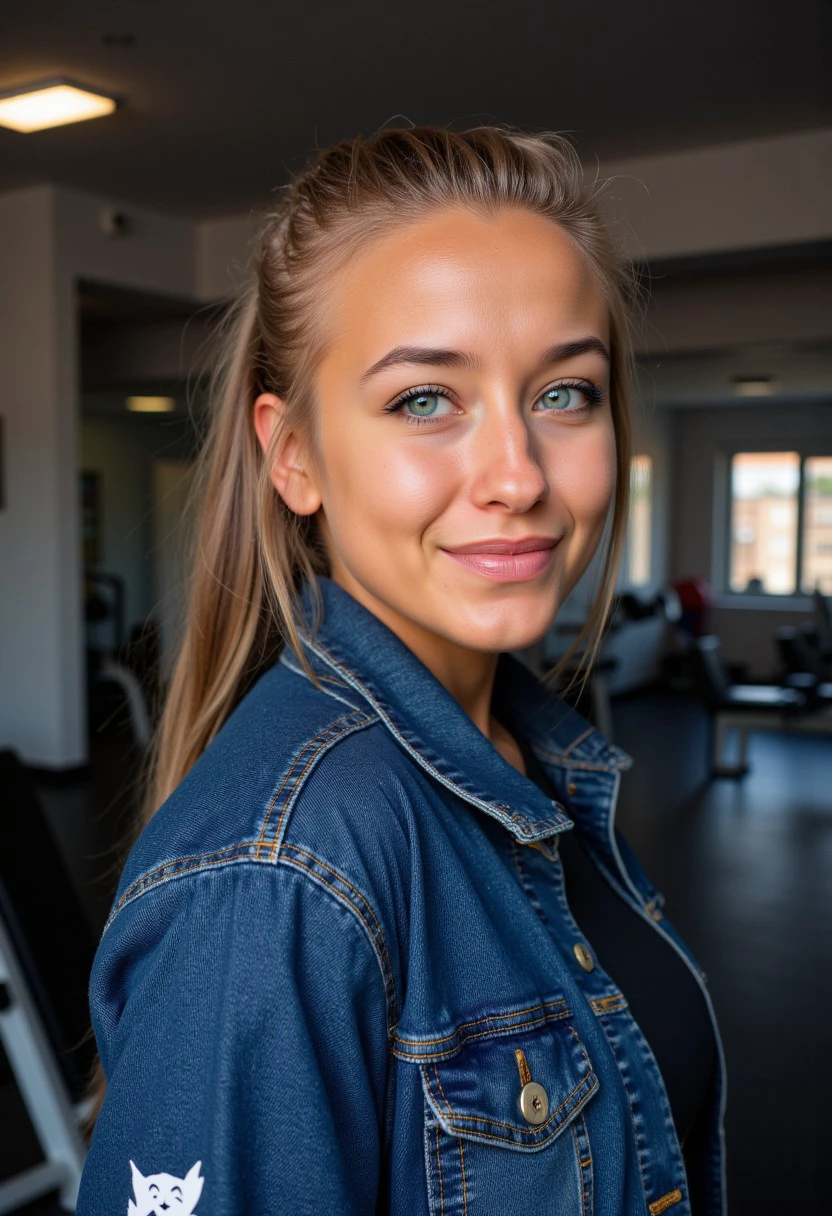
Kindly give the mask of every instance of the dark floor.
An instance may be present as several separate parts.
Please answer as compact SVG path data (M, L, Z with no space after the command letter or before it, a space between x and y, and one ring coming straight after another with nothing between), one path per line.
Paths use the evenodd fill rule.
M728 1066L727 1142L730 1216L820 1216L832 1212L822 1147L832 1128L832 810L832 739L760 733L749 741L750 774L742 780L705 781L706 719L698 706L681 695L652 693L620 701L614 707L616 740L636 761L623 782L617 821L666 899L665 912L686 938L706 970L723 1037ZM93 797L89 786L43 792L51 825L70 863L91 926L98 934L118 875L117 842L129 826L131 759L99 744L102 757ZM61 1210L47 1200L24 1211L54 1216Z
M730 1216L828 1216L832 1211L823 1146L832 1130L832 802L832 737L759 733L749 743L750 774L742 780L703 781L707 721L697 706L675 697L652 696L623 702L615 707L616 740L637 762L624 778L618 822L666 899L665 912L684 935L707 972L727 1058L728 1100L726 1119Z

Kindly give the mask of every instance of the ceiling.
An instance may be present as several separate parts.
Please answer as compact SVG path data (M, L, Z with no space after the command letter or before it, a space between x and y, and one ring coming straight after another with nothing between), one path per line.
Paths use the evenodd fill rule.
M110 117L25 136L0 128L0 192L52 181L195 220L239 213L261 203L320 146L388 125L433 122L465 128L486 121L571 132L585 161L663 152L821 127L832 121L831 5L825 0L706 0L675 5L657 0L598 0L588 3L518 0L492 9L471 0L422 0L416 7L391 0L237 0L233 5L215 0L111 0L107 3L5 0L0 10L0 91L59 73L119 95L125 104Z

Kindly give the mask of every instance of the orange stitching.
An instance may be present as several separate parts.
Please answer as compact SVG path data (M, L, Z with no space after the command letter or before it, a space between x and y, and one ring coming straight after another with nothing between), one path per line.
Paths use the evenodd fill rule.
M394 1045L391 1049L399 1059L426 1062L440 1061L456 1055L465 1044L481 1037L493 1037L510 1034L514 1031L520 1031L535 1028L555 1020L559 1020L571 1016L568 1009L557 1015L547 1015L543 1017L514 1025L481 1031L467 1036L458 1045L441 1052L424 1055L404 1052Z
M465 1128L461 1131L466 1131L471 1135L478 1139L495 1140L502 1144L509 1144L513 1142L512 1138L500 1135L493 1134L477 1129ZM535 1129L530 1129L527 1133L526 1129L516 1128L511 1125L501 1124L497 1121L484 1119L480 1121L491 1122L498 1126L505 1126L518 1134L527 1134L531 1135L541 1131L547 1126L548 1122ZM461 1116L467 1120L473 1120L475 1116ZM557 1134L554 1130L549 1138L553 1138ZM455 1130L460 1131L456 1127Z
M470 1026L480 1025L486 1022L503 1020L540 1009L566 1005L564 997L556 1001L543 1002L504 1014L485 1015L485 1017L460 1023L456 1030L442 1037L423 1040L406 1040L396 1035L397 1041L412 1046L426 1046L441 1043L456 1037L460 1031Z
M298 782L302 781L319 754L323 751L324 747L337 742L339 737L347 731L348 725L359 725L363 719L368 723L372 720L366 717L361 710L354 710L349 714L345 715L321 731L304 745L304 750L311 747L316 741L321 740L321 746L309 755L301 771L297 775ZM279 795L290 777L295 774L296 761L287 772L269 807L261 829L257 850L264 845L266 832ZM270 848L270 857L273 858L280 835L281 827L288 807L284 806L279 817L275 830L275 837ZM358 719L354 723L350 719Z
M634 1135L636 1142L636 1158L642 1183L643 1193L646 1200L647 1192L647 1187L643 1169L642 1158L641 1152L638 1145L638 1127L636 1121L634 1110L628 1087L625 1084L624 1089L631 1115L631 1119ZM601 1023L607 1036L614 1058L616 1058L613 1045L605 1026Z
M312 874L322 883L347 903L355 912L370 934L372 940L376 943L376 936L372 926L368 923L361 910L344 892L340 891L325 878L303 862L288 857L284 859L284 864L295 866ZM394 978L391 971L389 979L391 989L390 1000L394 1016L394 1024L397 1008L395 990L393 982ZM389 960L385 942L379 930L379 935L385 956ZM388 979L385 975L385 987Z
M462 1186L463 1194L463 1210L464 1214L467 1214L467 1191L465 1175L465 1169L463 1143L461 1137L458 1141L461 1163Z
M439 1090L448 1112L452 1118L455 1117L454 1112L449 1103L443 1089L436 1064L434 1062L434 1072Z
M440 1213L444 1213L444 1193L441 1164L440 1141L440 1131L439 1126L437 1123L436 1132L437 1154L437 1163L439 1180L440 1194Z
M649 1204L648 1210L652 1216L660 1216L668 1208L679 1202L682 1198L682 1193L680 1189L676 1189L654 1202Z
M292 849L311 859L318 865L333 875L359 897L375 924L382 949L391 980L391 986L393 985L394 975L391 958L386 943L380 921L372 906L360 890L353 885L338 871L310 852L296 845L289 843L284 843L283 849Z
M496 1118L451 1112L453 1119L462 1122L483 1122L508 1129L522 1135L537 1135L550 1124L555 1116L586 1084L592 1080L594 1074L590 1073L567 1095L558 1107L554 1109L544 1123L532 1128L524 1128L501 1121ZM502 1142L508 1141L509 1137L492 1136ZM477 1132L477 1135L487 1135L487 1133ZM447 1105L447 1100L443 1092L442 1096Z
M236 844L228 845L218 850L171 859L159 865L138 878L127 888L112 911L108 921L111 921L131 894L144 884L153 885L150 881L153 876L168 868L174 876L200 867L186 867L182 869L176 869L182 862L203 860L214 857L222 857L226 856L231 859L240 852L246 853L255 847L256 841L244 841ZM252 860L257 860L256 854L250 853Z
M284 842L283 849L291 849L298 853L310 858L324 869L334 875L355 893L373 916L374 921L377 919L371 905L361 891L352 884L339 872L312 853L300 846L289 842Z
M615 995L602 998L590 998L589 1002L594 1012L599 1013L604 1013L616 1008L626 1008L627 1002L623 992Z
M373 927L367 920L359 907L343 892L338 890L338 888L327 879L315 871L305 863L295 859L289 858L285 858L285 864L292 865L304 870L309 873L314 875L328 888L345 900L356 913L369 932L373 940L376 941L376 931Z
M481 1037L496 1037L500 1035L507 1035L513 1032L536 1028L549 1022L570 1016L570 1010L565 1010L561 1014L551 1015L521 1023L478 1032L464 1037L458 1045L441 1052L422 1055L415 1053L407 1053L395 1046L392 1047L393 1052L399 1059L426 1062L436 1060L444 1060L457 1054L465 1044Z
M574 1036L577 1042L588 1068L590 1075L592 1072L592 1066L587 1055L583 1044L575 1029L571 1024L567 1024L570 1031Z
M588 1142L588 1131L585 1116L581 1114L572 1122L572 1133L579 1164L582 1206L582 1216L591 1216L591 1189L593 1182L591 1169L592 1163L591 1155L585 1159L580 1157L582 1141Z
M270 802L263 822L258 840L258 847L264 843L266 830L276 803L284 787L294 771L297 759L285 774L280 785L274 794ZM330 727L325 727L304 744L301 754L319 739L323 739ZM351 715L346 715L332 724L334 728Z
M224 846L223 848L202 853L177 857L161 863L153 869L135 879L125 891L113 909L110 919L116 914L135 891L144 885L150 885L154 876L167 869L177 874L187 872L195 867L186 867L182 869L174 869L184 862L205 860L223 855L231 855L240 851L255 850L251 855L254 860L261 860L260 850L264 842L265 831L278 797L286 782L294 770L290 768L270 803L260 835L257 840L244 841ZM362 711L353 711L352 715L347 715L325 730L330 730ZM309 746L327 732L322 730L305 746Z

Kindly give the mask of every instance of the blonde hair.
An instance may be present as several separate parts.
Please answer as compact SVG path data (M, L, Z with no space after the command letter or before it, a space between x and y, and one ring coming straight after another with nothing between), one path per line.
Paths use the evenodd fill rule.
M187 624L149 761L148 797L139 830L198 759L252 683L288 641L316 684L299 642L295 625L300 587L315 573L328 573L328 560L313 516L296 516L276 493L269 478L270 459L286 429L297 432L313 458L317 437L312 378L326 348L327 337L321 315L327 280L357 250L397 227L444 207L466 207L486 217L503 208L524 208L555 223L570 236L595 272L609 309L611 369L610 397L616 437L617 483L599 588L583 631L546 680L556 682L576 652L585 673L600 646L614 591L626 523L630 457L629 397L632 374L631 308L635 283L629 262L615 247L600 212L600 188L586 186L577 152L565 138L552 132L533 134L488 125L458 133L438 126L383 130L372 137L345 140L318 153L263 217L253 248L251 279L233 303L224 321L210 387L209 431L200 455L197 483L201 502L189 588ZM262 454L253 426L252 404L263 390L275 392L286 403L281 426L275 428L267 454ZM104 1079L99 1065L90 1090L95 1108L87 1123L90 1130L103 1097Z

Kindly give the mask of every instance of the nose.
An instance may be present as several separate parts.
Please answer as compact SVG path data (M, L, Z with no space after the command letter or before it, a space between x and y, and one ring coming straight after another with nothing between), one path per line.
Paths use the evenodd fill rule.
M499 502L515 513L527 511L539 501L544 501L549 495L550 487L541 459L539 440L515 403L495 405L486 402L481 422L472 435L472 497L478 507L486 507Z

